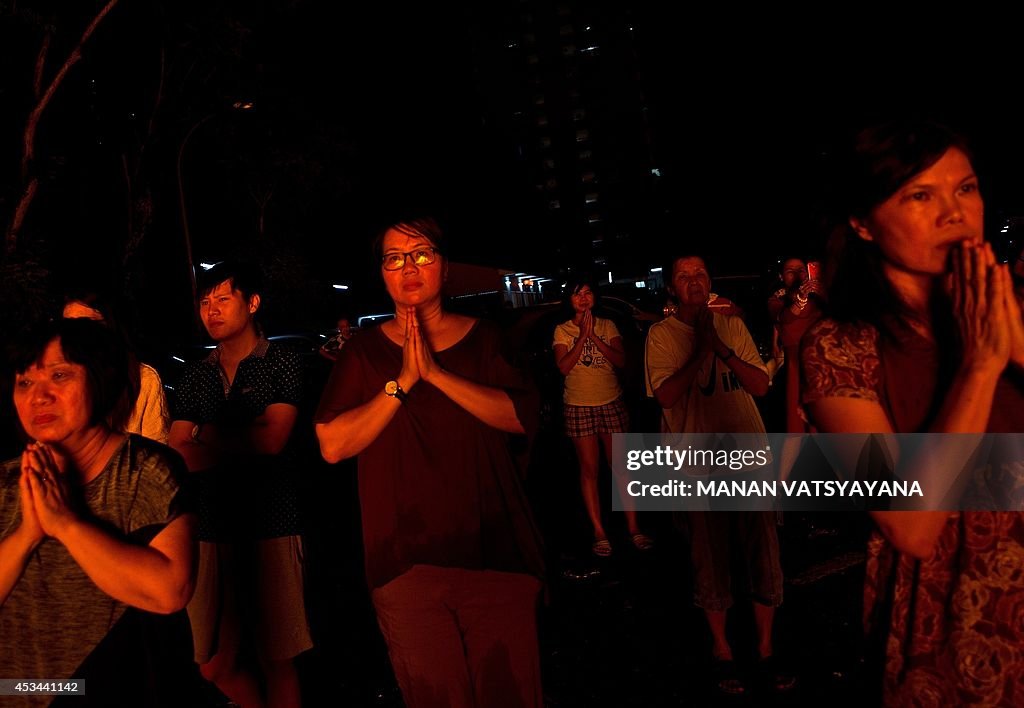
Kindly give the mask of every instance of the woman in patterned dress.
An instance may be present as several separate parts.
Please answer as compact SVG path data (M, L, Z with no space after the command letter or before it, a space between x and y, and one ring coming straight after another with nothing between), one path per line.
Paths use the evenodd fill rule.
M1024 431L1024 327L1006 266L997 263L983 236L983 203L970 155L962 140L944 127L929 123L886 123L859 133L842 178L845 224L832 235L830 273L830 316L815 325L802 340L803 404L818 431L851 433L920 432L955 433L1016 432ZM1024 520L1019 513L994 511L871 512L878 527L869 542L864 614L866 629L884 657L882 692L885 705L1024 705ZM1000 472L1020 476L1019 461Z

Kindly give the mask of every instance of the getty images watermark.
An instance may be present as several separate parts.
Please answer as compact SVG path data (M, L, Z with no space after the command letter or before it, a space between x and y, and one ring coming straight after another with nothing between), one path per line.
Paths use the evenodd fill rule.
M700 435L624 434L614 436L613 465L613 508L645 510L945 510L974 509L1018 511L1024 509L1024 434L816 434L806 435L764 434L706 434Z

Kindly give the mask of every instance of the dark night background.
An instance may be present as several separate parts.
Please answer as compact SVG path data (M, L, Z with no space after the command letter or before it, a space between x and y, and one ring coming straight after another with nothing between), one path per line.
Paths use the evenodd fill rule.
M16 244L0 254L0 339L44 313L61 290L74 285L100 290L122 303L121 318L147 361L202 340L193 319L179 189L183 188L195 264L240 254L259 259L269 277L263 312L269 334L325 331L341 313L381 312L385 301L368 241L388 216L415 210L434 212L448 229L454 260L563 279L570 268L614 273L627 289L659 265L668 243L709 255L715 275L764 276L783 255L821 255L823 190L831 148L845 132L871 118L921 112L947 121L975 140L991 238L999 240L1004 223L1024 217L1024 136L1017 107L1021 68L1019 30L1009 17L980 18L965 9L914 8L912 17L866 7L794 10L781 7L698 9L678 3L502 0L434 4L121 0L85 46L42 117L28 174L41 182ZM706 677L704 624L686 597L685 555L664 514L651 521L659 543L655 563L627 553L593 573L570 443L552 425L538 459L544 477L529 491L552 554L553 603L541 626L546 688L551 706L708 704L699 684ZM804 676L803 705L863 705L856 689L864 520L863 514L821 519L789 518L781 530L787 599L779 625ZM306 689L330 691L346 680L363 693L352 705L399 705L360 576L358 522L352 476L313 463L306 492L320 527L308 545L317 647L303 663ZM100 7L101 0L0 0L0 221L6 233L23 188L21 137L33 100L33 67L45 37L51 38L41 84L47 85ZM772 281L756 280L760 309ZM656 292L640 304L656 310L662 301Z
M829 144L845 127L895 111L929 112L965 130L979 143L992 231L1002 217L1019 213L1023 153L1010 80L1020 66L1000 21L971 26L964 18L913 19L868 14L813 15L680 11L663 3L475 2L440 7L315 2L119 2L84 48L42 118L33 170L42 180L8 269L27 259L55 275L129 297L130 319L145 350L179 346L191 333L188 282L175 166L181 154L182 180L196 264L240 252L262 257L274 286L267 302L271 329L324 329L342 308L371 311L381 297L366 246L371 232L388 214L411 208L430 210L445 222L458 260L557 276L571 265L636 273L658 264L663 243L680 240L711 256L720 275L763 272L785 252L814 252L818 246L818 187ZM607 240L622 239L624 248L591 254L586 220L578 211L549 209L531 148L534 135L520 125L531 91L542 89L554 124L567 74L581 88L601 156L596 181L627 195L606 209ZM7 225L22 185L18 172L20 137L32 98L32 68L44 33L52 33L44 86L102 3L0 2L0 214ZM540 46L540 70L524 59L526 32ZM564 57L567 41L601 47L585 57ZM328 287L333 281L355 285L343 297ZM653 166L660 177L631 178Z

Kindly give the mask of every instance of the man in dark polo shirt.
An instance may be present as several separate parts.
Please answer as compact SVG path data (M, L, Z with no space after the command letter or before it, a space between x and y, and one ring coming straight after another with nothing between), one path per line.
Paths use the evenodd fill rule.
M303 601L301 530L294 476L294 457L290 444L303 388L299 358L264 339L254 319L260 306L260 288L255 271L236 263L224 262L199 275L199 316L217 346L207 358L190 364L177 388L169 444L181 454L199 482L200 528L200 564L195 596L188 607L197 660L202 674L231 699L241 705L299 705L301 693L293 658L312 646ZM244 648L251 647L261 666L247 666L243 657L254 654Z

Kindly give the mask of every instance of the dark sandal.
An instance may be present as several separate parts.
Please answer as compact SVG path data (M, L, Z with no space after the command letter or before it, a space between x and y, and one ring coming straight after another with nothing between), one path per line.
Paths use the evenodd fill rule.
M715 686L719 693L723 695L737 697L744 696L748 690L742 679L738 666L734 660L714 658L712 666Z
M758 673L763 684L771 690L777 693L785 693L794 689L797 684L797 677L785 668L784 664L773 655L759 659L757 663Z

